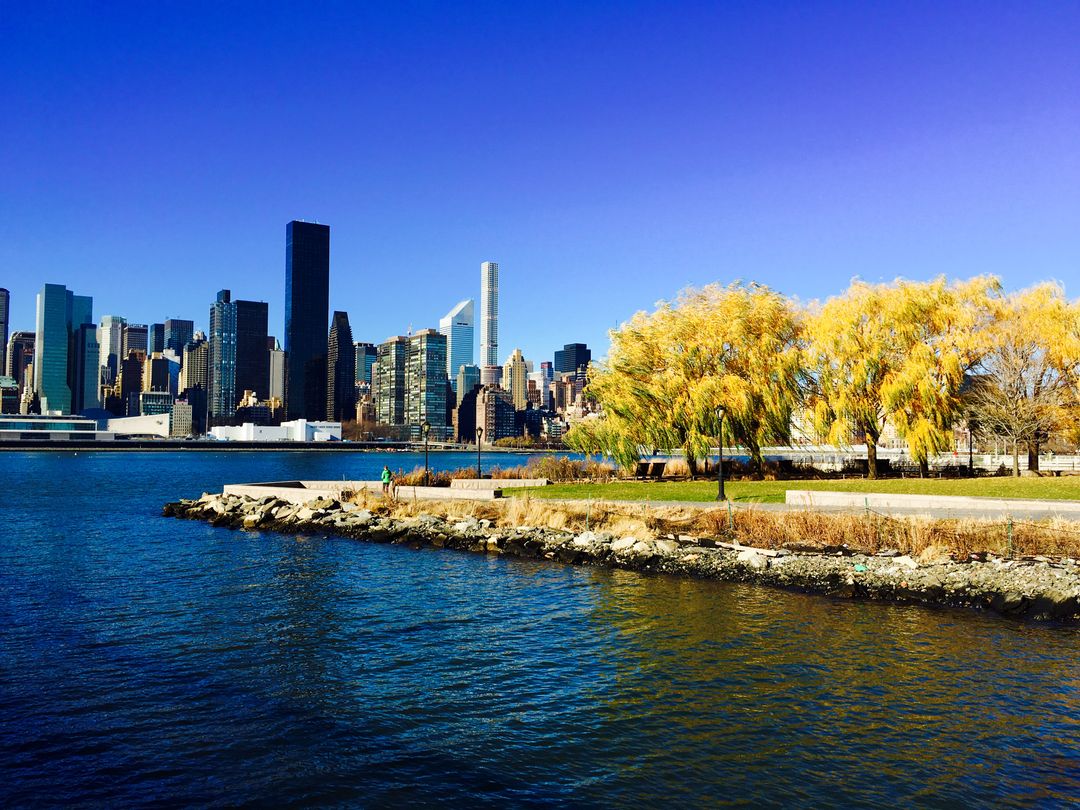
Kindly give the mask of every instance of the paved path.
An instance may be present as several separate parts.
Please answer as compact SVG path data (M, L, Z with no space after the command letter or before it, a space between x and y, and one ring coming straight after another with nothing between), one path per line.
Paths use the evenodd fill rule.
M1028 509L1014 514L1003 508L921 508L872 506L873 513L899 517L924 516L939 519L959 518L968 519L1005 520L1011 515L1017 520L1046 520L1058 517L1075 520L1074 516L1061 514L1060 510L1055 510L1053 501L1046 501L1046 508ZM810 508L800 505L791 505L783 503L767 503L743 501L732 501L732 508L741 510L752 509L771 512L788 512L811 511L817 513L852 514L865 514L865 507L841 506L817 506ZM714 501L670 501L654 500L648 501L592 499L596 501L626 506L681 507L704 509L727 509L727 504ZM582 504L590 499L544 499L563 504Z

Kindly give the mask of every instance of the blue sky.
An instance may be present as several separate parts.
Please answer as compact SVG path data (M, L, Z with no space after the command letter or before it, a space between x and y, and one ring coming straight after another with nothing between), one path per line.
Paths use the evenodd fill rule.
M216 289L270 303L271 332L282 334L285 222L296 217L331 224L331 307L348 310L356 339L373 340L432 325L460 298L478 296L480 261L499 260L502 270L500 356L520 346L530 360L546 360L565 342L584 341L603 352L608 328L688 285L754 279L806 300L836 293L855 275L872 280L997 273L1011 289L1051 277L1080 292L1080 3L588 3L182 4L4 3L0 9L0 285L12 290L12 328L33 328L33 294L47 281L95 296L95 316L117 314L146 323L187 316L203 327Z

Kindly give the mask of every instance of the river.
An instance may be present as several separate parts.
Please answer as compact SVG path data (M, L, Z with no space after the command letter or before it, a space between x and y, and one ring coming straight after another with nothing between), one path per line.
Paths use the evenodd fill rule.
M532 806L943 806L1054 806L1080 800L1080 630L1016 622L972 612L849 602L744 586L309 536L238 532L159 517L162 503L246 480L375 478L384 463L406 470L424 461L421 453L0 453L0 806L72 805L118 807L149 805ZM431 454L433 468L475 465L475 454Z

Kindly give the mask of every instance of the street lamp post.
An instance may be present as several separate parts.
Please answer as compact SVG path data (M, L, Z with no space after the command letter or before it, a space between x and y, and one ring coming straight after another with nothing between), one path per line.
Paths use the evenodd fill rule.
M719 424L718 451L718 493L716 498L717 502L726 500L725 496L723 464L723 421L725 413L725 407L722 405L716 407L716 412Z
M429 467L428 444L428 440L430 429L430 423L426 420L421 424L421 429L424 440L425 457L424 480L424 484L427 485L429 481Z
M481 440L484 430L482 426L477 426L476 431L477 455L477 475L478 479L482 478L481 465Z

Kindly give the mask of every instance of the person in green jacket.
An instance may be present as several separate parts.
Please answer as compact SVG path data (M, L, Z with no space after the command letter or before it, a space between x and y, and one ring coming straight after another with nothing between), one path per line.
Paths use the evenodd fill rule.
M381 475L382 486L384 495L388 494L392 476L388 466L385 465Z

